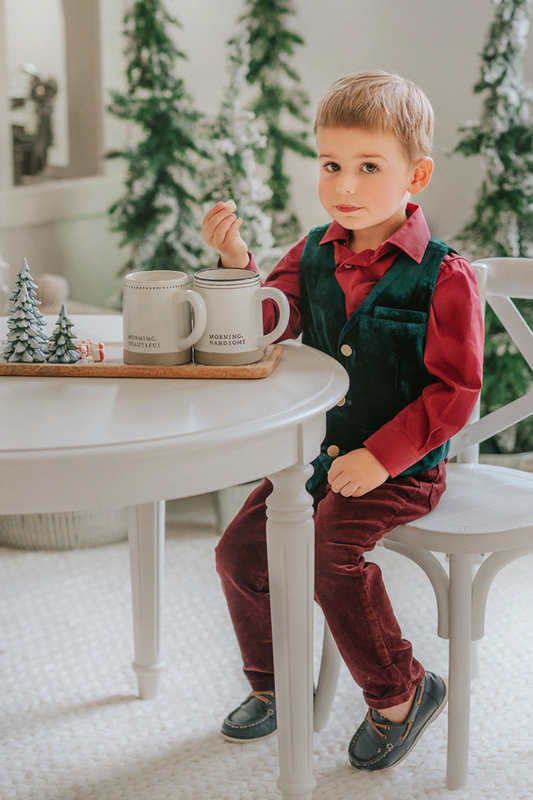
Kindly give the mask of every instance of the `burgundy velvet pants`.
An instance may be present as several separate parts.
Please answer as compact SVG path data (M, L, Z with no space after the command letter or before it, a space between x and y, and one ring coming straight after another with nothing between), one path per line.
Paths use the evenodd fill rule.
M323 484L315 493L315 599L322 609L338 648L355 681L362 689L368 706L380 710L403 702L411 697L425 670L413 656L411 644L403 638L383 582L380 567L365 560L365 553L372 550L384 535L398 525L423 516L436 506L445 488L445 467L443 463L432 469L414 476L393 479L360 498L347 498L332 492L329 485ZM272 484L267 480L251 494L233 522L228 526L216 550L218 571L243 658L245 672L254 691L274 690L274 682L266 542L266 499L272 490ZM406 584L406 602L409 602L409 588Z

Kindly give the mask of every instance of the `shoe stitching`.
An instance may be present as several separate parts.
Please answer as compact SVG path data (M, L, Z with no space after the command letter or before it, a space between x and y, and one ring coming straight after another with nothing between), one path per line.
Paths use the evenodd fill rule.
M407 738L411 730L413 723L413 719L410 719L408 723L407 728L404 734L401 736L399 741L403 743Z
M248 724L241 724L233 723L229 718L229 717L224 720L224 724L229 728L236 730L245 730L262 724L270 718L274 717L275 713L274 709L269 709L262 718L256 721ZM244 702L255 696L267 705L271 705L272 701L268 699L267 695L275 699L275 694L272 690L267 692L252 692L246 699Z
M272 717L274 713L266 715L259 720L255 722L247 724L241 724L241 725L233 723L228 719L224 720L224 724L228 727L237 730L243 730L254 727L268 720L269 716Z
M420 706L421 702L425 690L425 686L426 680L424 677L424 679L419 686L420 691L418 697L415 702L417 706Z

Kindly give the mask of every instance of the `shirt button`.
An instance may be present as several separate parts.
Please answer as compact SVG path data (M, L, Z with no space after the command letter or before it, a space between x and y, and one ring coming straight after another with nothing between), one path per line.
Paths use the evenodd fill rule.
M327 449L327 455L334 458L338 456L340 452L340 450L338 446L334 445L330 445Z
M351 356L353 351L351 347L347 344L343 344L340 349L343 356Z
M344 406L346 402L346 397L343 397L337 404L337 406L340 407Z

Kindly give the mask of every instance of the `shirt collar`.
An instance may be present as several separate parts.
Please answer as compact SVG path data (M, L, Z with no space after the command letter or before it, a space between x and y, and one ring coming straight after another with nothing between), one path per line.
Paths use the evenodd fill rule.
M402 226L374 251L374 258L386 250L389 250L391 246L400 249L418 263L421 262L430 239L430 232L420 206L409 202L406 209L408 217ZM337 241L348 246L349 232L335 220L328 227L322 239L320 244Z

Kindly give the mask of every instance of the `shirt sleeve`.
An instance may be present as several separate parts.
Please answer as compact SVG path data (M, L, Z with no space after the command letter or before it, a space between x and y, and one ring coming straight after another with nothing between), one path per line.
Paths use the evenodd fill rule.
M419 397L365 441L365 445L393 477L399 474L456 433L466 424L474 408L481 389L484 336L482 312L475 272L471 264L461 257L451 254L445 257L439 274L430 308L424 359L425 365L434 379L423 391Z
M287 339L297 339L301 332L300 297L299 266L307 236L297 244L291 248L269 275L264 285L278 288L286 295L289 302L290 310L289 323L284 333L279 337L278 342ZM277 323L278 313L276 304L271 300L265 300L263 304L263 320L265 332L272 331ZM254 268L251 262L250 267Z

